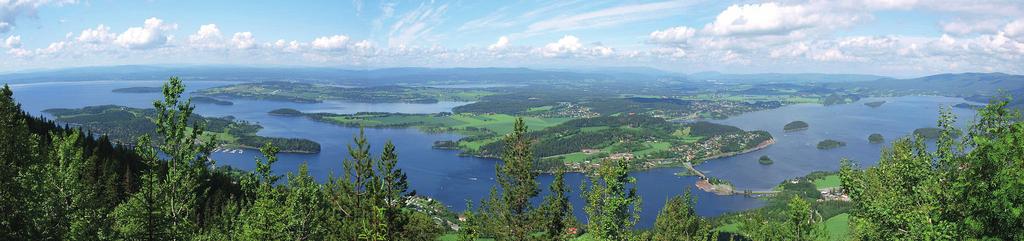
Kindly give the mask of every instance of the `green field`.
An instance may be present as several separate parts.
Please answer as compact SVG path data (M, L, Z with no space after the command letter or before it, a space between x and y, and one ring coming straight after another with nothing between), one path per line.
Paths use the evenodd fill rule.
M849 227L849 214L845 213L842 213L826 220L824 224L826 232L829 235L828 240L838 241L839 240L847 240L850 232Z
M818 190L819 189L823 189L836 188L841 186L841 182L840 178L837 174L833 174L821 179L817 179L812 181Z

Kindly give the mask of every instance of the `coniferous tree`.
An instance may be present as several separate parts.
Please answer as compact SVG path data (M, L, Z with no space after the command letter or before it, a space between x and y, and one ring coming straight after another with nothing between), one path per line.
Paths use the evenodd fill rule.
M631 235L632 227L638 222L639 218L641 200L636 191L635 179L629 176L628 162L621 159L610 159L602 162L596 174L590 177L589 185L582 186L585 199L587 203L585 209L588 216L588 232L597 240L626 240L636 238Z
M387 224L388 229L388 239L396 240L399 239L408 239L413 237L400 237L403 235L417 235L405 231L406 224L409 222L410 214L402 209L405 207L404 198L407 193L408 187L407 176L402 170L397 168L398 159L395 147L391 141L386 141L381 157L375 163L375 173L372 179L373 186L370 190L379 207L383 208L384 220Z
M29 239L33 237L28 234L29 215L23 207L25 203L24 196L26 190L18 182L19 171L33 162L35 150L31 148L33 144L26 121L22 116L20 105L15 102L12 91L6 83L0 93L0 214L2 218L0 222L0 239L9 240Z
M564 177L565 171L560 167L555 173L554 179L551 183L549 187L551 194L545 198L542 208L543 212L539 221L544 222L544 229L547 240L566 240L573 237L568 233L568 228L575 227L576 221L573 215L573 208L568 199L568 189L565 185Z
M260 150L264 157L264 160L256 159L257 165L255 172L257 177L256 184L247 186L255 186L256 190L256 199L251 206L242 212L242 217L241 240L283 240L287 238L287 225L288 217L282 204L280 190L274 185L280 177L272 173L272 166L277 160L278 148L267 142Z
M158 170L160 166L156 153L153 149L148 135L143 135L137 140L135 150L140 156L146 165L147 170L142 174L140 189L125 202L118 205L110 215L114 221L112 229L116 232L117 239L130 240L169 240L166 229L170 221L165 213L165 206L164 191Z
M157 116L156 120L157 132L162 138L162 142L159 146L160 151L168 156L167 164L168 169L164 184L166 203L166 213L170 221L168 234L172 240L183 240L197 233L198 229L201 225L199 218L201 199L205 197L209 188L203 181L209 178L209 167L212 161L209 156L215 144L212 136L208 137L211 141L202 141L204 126L200 123L190 121L194 108L189 100L181 101L181 95L184 91L184 86L178 77L172 77L162 87L164 101L153 101Z
M532 207L530 199L537 196L540 190L535 179L536 174L533 168L533 155L530 148L531 143L526 134L528 130L522 118L516 118L512 132L504 136L504 146L502 158L503 163L496 166L496 177L497 183L500 188L500 196L491 198L496 202L488 203L487 208L492 212L489 216L494 224L495 235L501 240L527 240L531 232L538 227L532 223L530 219Z

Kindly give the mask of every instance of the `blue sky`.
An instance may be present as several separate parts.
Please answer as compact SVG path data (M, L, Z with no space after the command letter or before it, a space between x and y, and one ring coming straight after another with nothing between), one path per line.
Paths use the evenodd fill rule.
M958 1L889 0L700 1L231 1L134 1L0 0L0 72L85 66L133 64L220 64L274 66L328 66L352 68L414 67L494 67L589 68L607 66L640 66L680 72L720 71L732 73L787 72L858 73L909 76L947 72L993 72L1024 73L1024 1L998 0Z

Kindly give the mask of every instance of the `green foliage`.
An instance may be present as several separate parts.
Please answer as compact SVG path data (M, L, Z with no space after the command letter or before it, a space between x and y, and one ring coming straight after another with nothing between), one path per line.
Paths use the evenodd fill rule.
M811 241L826 238L825 230L817 224L822 222L821 217L811 208L810 204L804 198L794 195L786 204L786 208L780 213L768 213L768 214L757 212L753 213L744 219L740 228L740 231L752 240L777 241Z
M555 177L549 188L551 194L545 198L540 210L541 214L539 220L544 223L543 229L546 240L568 240L572 235L568 233L568 228L576 228L577 223L573 213L573 209L572 205L569 201L567 195L570 190L565 186L564 175L564 170L560 169L555 173Z
M652 241L685 241L708 240L711 238L711 226L709 222L697 215L695 210L696 200L691 194L689 189L681 196L676 196L667 201L664 207L659 213L654 225Z
M530 216L533 209L529 199L537 196L540 191L535 178L537 174L533 168L533 154L530 148L531 141L526 137L527 127L522 118L518 118L514 125L513 131L505 136L502 159L503 163L496 166L496 179L501 191L499 196L492 196L487 205L491 212L488 216L495 227L497 238L504 240L526 240L536 226L530 221Z
M860 239L879 240L896 240L998 239L1013 240L1024 238L1024 232L1020 228L1024 223L1024 193L1024 173L1024 123L1020 122L1020 113L1004 108L1008 101L995 101L978 111L978 118L966 137L958 143L955 138L960 131L953 126L955 120L948 108L941 111L936 134L936 151L929 152L920 137L899 139L883 152L878 166L856 171L847 161L840 172L844 188L855 202L855 208L851 215L854 236Z
M585 210L588 216L587 232L598 240L625 240L633 238L630 231L639 219L641 197L636 193L635 178L629 176L629 170L628 163L620 159L609 159L604 161L598 169L596 175L590 176L589 185L581 187L587 204Z

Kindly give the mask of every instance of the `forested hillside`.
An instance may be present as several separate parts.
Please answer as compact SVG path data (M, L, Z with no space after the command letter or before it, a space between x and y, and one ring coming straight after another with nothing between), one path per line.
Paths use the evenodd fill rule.
M838 175L841 181L837 191L849 196L844 208L836 208L834 201L818 201L821 195L807 182L787 183L765 208L730 216L732 224L695 215L696 200L688 193L669 200L651 229L635 229L641 202L629 163L622 159L606 159L589 171L589 178L578 187L564 181L563 171L556 172L550 185L542 188L536 179L534 138L521 118L514 121L512 130L502 138L501 159L494 178L497 183L487 198L467 202L467 211L457 215L446 211L443 205L415 195L398 164L397 148L388 142L380 155L371 154L365 135L355 135L348 156L338 164L345 170L322 184L313 180L305 166L283 179L271 171L280 149L268 144L260 149L264 156L255 160L256 168L250 172L211 168L210 152L216 143L204 138L204 127L188 121L194 108L180 97L185 87L174 77L163 86L164 100L154 103L156 135L141 135L133 148L110 142L105 138L25 115L6 85L0 95L0 240L477 240L712 240L728 236L757 240L1023 240L1024 235L1024 171L1024 124L1019 113L1006 108L1007 101L996 101L979 110L978 120L957 140L953 117L948 110L940 113L935 151L930 151L920 137L901 138L890 144L875 167L855 167L845 161ZM603 126L645 125L648 121L628 119L588 119ZM573 190L579 190L586 204L577 208L567 199ZM833 232L834 220L847 220L848 235ZM731 128L700 127L713 133L738 131ZM581 207L588 218L579 221L571 212ZM541 188L551 191L541 198Z

